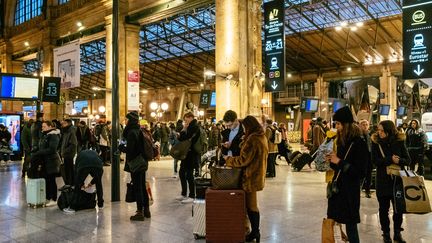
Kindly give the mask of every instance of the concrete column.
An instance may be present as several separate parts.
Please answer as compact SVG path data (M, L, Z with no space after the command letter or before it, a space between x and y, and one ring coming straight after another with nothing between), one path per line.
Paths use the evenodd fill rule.
M397 107L397 96L396 92L397 88L397 78L392 76L391 77L391 72L389 67L388 66L384 66L382 70L382 74L380 78L380 92L384 92L385 94L385 98L380 100L382 104L386 104L390 105L390 111L388 116L381 116L380 119L383 120L390 120L395 121L396 117L395 110Z
M120 48L120 54L119 59L120 61L125 60L124 67L125 67L124 74L125 74L124 78L125 112L129 111L128 110L127 94L128 86L128 71L135 71L139 73L139 64L140 66L139 59L139 38L140 26L138 25L125 24L125 34L124 49ZM122 115L124 116L120 115L121 121L125 116L126 114ZM122 71L121 66L120 64L120 71ZM122 103L119 104L122 106ZM119 86L122 87L122 85Z
M112 109L112 94L110 90L112 87L112 76L113 78L112 71L112 15L108 15L110 16L105 17L106 31L106 86L104 86L108 89L105 93L105 102L106 112L105 112L107 119L111 119ZM94 106L92 109L95 110Z
M328 82L325 82L323 77L321 75L317 77L317 80L315 84L315 96L319 97L320 99L320 107L318 111L318 116L321 117L326 120L329 120L331 115L332 115L329 111L330 106L328 105L329 101L328 96Z
M240 117L244 117L249 114L257 116L261 115L260 106L262 83L259 79L255 77L255 73L262 70L261 63L261 15L258 2L251 0L233 0L229 1L221 0L216 0L216 74L216 100L217 104L216 111L216 120L222 119L224 112L230 109L236 111ZM228 81L223 77L232 74L234 79Z

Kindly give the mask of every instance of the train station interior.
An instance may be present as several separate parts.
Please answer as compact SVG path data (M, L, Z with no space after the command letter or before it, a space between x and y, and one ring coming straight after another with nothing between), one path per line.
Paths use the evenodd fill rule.
M432 64L431 59L432 1L424 0L0 0L0 121L11 133L11 160L0 164L0 242L205 242L195 238L191 204L182 204L174 198L180 194L180 178L173 176L173 157L163 153L159 160L149 161L146 177L153 194L152 217L141 222L131 222L128 217L136 211L135 203L125 203L126 185L132 177L123 170L126 156L117 150L126 116L131 110L138 113L141 124L175 123L190 111L199 122L210 125L221 123L226 111L234 110L240 119L250 115L260 119L267 118L287 126L287 141L291 151L308 152L308 130L317 117L332 125L333 114L342 107L349 107L355 120L367 120L375 132L380 121L391 120L398 128L416 118L425 134L424 175L426 191L432 192L432 96ZM56 207L29 208L26 198L26 186L31 178L22 177L24 149L20 142L23 125L31 119L36 120L40 112L46 121L70 119L75 125L84 122L90 129L101 123L110 125L107 161L102 178L105 207L83 210L69 216ZM261 242L321 242L322 219L327 217L326 173L318 171L313 163L298 172L280 155L276 160L276 177L266 178L264 189L257 194L261 217ZM361 242L382 242L377 196L373 188L370 198L361 192L360 222L358 228ZM432 242L432 214L404 214L402 227L406 242ZM56 179L58 189L65 184L60 175Z

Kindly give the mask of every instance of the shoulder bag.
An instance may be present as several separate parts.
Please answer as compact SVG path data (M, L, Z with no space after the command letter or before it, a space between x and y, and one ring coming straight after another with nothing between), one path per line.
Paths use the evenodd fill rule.
M386 169L387 175L391 175L400 176L400 172L401 168L399 165L395 164L393 164L386 166ZM385 155L380 144L378 144L380 151L381 154L384 159L385 157Z
M334 195L338 193L339 193L339 188L337 184L338 179L340 175L342 169L340 169L337 174L335 180L332 181L327 184L327 198L331 198ZM347 157L353 144L352 142L346 153L344 157L344 159L345 161Z

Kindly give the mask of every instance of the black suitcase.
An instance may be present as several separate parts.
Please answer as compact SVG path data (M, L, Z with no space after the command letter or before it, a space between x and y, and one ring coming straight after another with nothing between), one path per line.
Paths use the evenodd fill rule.
M306 164L311 164L313 160L312 156L308 153L302 153L304 154L300 154L295 157L293 161L292 159L292 167L294 171L301 171Z
M293 152L289 155L290 162L291 161L293 161L296 156L302 153L299 151L295 151Z
M195 194L197 199L205 199L205 195L207 188L210 188L211 186L211 179L203 178L195 178Z

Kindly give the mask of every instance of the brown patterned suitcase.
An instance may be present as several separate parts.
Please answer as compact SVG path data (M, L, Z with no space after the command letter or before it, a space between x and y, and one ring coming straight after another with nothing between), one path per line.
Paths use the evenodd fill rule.
M245 219L246 215L245 202L245 192L242 190L214 190L209 188L206 192L206 241L210 243L223 242L245 242Z

